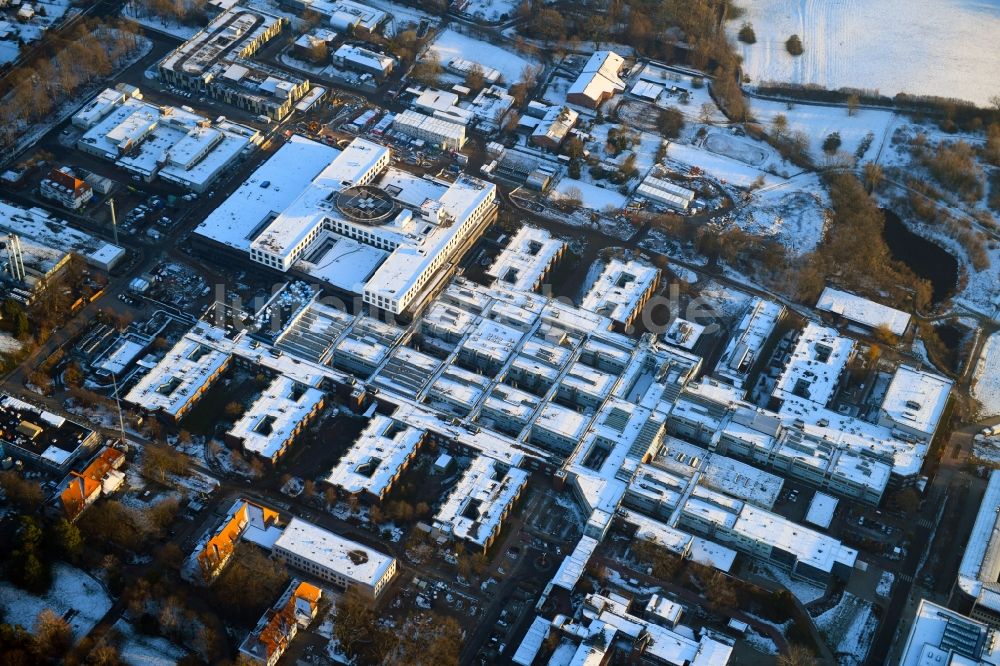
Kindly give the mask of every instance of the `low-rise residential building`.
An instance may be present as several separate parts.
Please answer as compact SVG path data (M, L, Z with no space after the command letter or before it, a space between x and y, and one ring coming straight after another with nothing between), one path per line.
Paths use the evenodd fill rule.
M235 502L217 529L203 538L196 547L182 568L182 576L190 582L201 585L208 585L218 577L231 559L240 540L256 544L269 549L281 533L278 512L263 505L243 499Z
M43 198L55 201L64 207L73 210L77 210L93 199L94 193L92 187L85 181L77 177L68 169L62 167L52 169L47 176L40 181L39 192Z
M338 66L364 72L383 79L390 75L396 63L395 59L390 56L352 44L342 44L332 55L333 63Z
M106 446L81 473L71 472L64 488L60 493L59 500L66 518L71 522L75 521L85 510L99 498L113 493L124 483L125 477L120 468L125 464L125 455L117 449Z
M536 291L541 288L545 279L554 265L562 256L567 246L565 242L552 236L547 230L524 225L513 236L506 247L496 258L485 274L496 281L519 291Z
M483 455L474 459L435 516L433 522L435 531L450 538L461 540L479 549L487 550L500 532L504 521L516 503L527 482L528 473L518 468L504 468L496 461Z
M240 645L240 653L252 663L267 666L274 666L284 653L300 629L308 628L317 614L322 593L321 589L313 585L293 579L286 590L273 607L268 609L257 624Z
M326 477L326 482L350 496L362 497L370 501L380 501L390 492L393 486L415 457L425 438L425 431L410 427L387 416L375 415L350 448Z
M619 77L624 65L624 58L611 50L595 51L585 65L581 73L568 90L566 98L568 102L586 108L595 109L614 95L625 91L625 82Z
M581 308L609 317L617 326L624 329L630 327L641 314L643 307L655 292L659 282L660 270L637 260L629 260L611 259L605 266L602 272L581 301Z
M930 442L936 433L949 400L953 381L941 376L905 365L901 365L896 369L882 402L879 412L879 424L887 427L904 437L912 437L915 441Z
M234 425L226 435L227 440L242 447L244 451L274 464L285 453L294 440L321 411L325 403L325 394L318 389L304 385L286 376L277 376Z
M273 555L287 564L319 579L345 589L353 587L376 599L391 581L397 570L397 562L394 558L328 531L298 518L293 517L278 539L274 542Z

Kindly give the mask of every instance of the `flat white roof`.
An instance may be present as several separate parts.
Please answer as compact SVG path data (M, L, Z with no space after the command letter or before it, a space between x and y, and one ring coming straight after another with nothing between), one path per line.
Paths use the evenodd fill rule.
M751 301L726 346L716 366L715 374L741 388L745 377L759 357L765 343L772 333L777 322L784 311L784 306L769 300L756 298Z
M277 376L234 425L229 434L242 440L245 449L270 460L285 445L299 426L324 400L324 393L320 390L302 385L285 376Z
M263 230L262 226L271 216L276 216L293 202L325 168L340 154L340 150L298 135L294 135L242 183L239 188L214 210L195 228L195 233L238 250L249 251L252 242Z
M811 501L806 515L804 521L822 528L828 528L832 521L838 502L837 498L821 492L815 492Z
M831 312L840 315L849 320L873 328L885 325L895 336L903 335L909 325L910 315L901 311L853 294L826 286L815 307L819 310Z
M836 330L810 322L803 329L792 351L791 356L776 384L773 393L778 398L799 397L824 407L833 396L842 373L854 351L855 342L848 338L840 336Z
M906 365L900 365L897 369L891 381L882 403L883 414L894 423L910 428L930 436L935 432L946 407L953 382L939 375L917 369Z
M643 295L655 284L659 277L659 269L636 260L626 261L612 259L605 266L602 272L580 303L582 309L608 316L612 320L623 323L629 320L635 312Z
M426 431L411 427L384 415L375 415L347 452L325 478L327 482L352 494L367 492L380 497L399 474L404 465L414 454Z
M838 540L797 524L777 514L746 504L740 512L733 529L735 533L762 543L767 543L795 555L798 561L824 572L830 572L836 562L848 567L854 566L858 553Z
M125 249L68 226L66 222L50 216L46 211L40 208L24 209L0 200L0 231L15 233L40 245L64 251L72 251L78 253L89 263L104 269L112 267L125 256Z
M512 466L503 474L498 467L498 462L485 456L479 456L474 460L434 517L434 527L456 537L482 545L493 535L510 506L527 482L528 472Z
M353 582L372 587L382 580L394 562L394 558L351 540L328 531L294 516L275 543L275 549L295 554L321 567L335 572Z
M497 257L486 273L497 281L516 289L532 292L567 245L561 240L555 238L546 230L524 225L514 234L509 243Z

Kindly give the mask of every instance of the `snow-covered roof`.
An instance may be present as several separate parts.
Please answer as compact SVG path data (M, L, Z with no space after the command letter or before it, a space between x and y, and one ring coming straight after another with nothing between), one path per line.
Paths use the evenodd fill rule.
M596 102L604 95L624 91L625 85L619 75L624 63L624 58L612 51L596 51L591 56L579 76L567 91L567 96L577 94L582 95Z
M804 521L822 528L828 528L833 520L834 513L838 504L837 498L821 492L815 492L811 500Z
M115 266L126 254L125 249L68 226L64 221L50 216L48 212L40 208L24 209L0 200L0 233L14 233L39 245L63 251L72 251L80 255L90 264L106 270Z
M659 269L636 260L623 261L616 258L608 262L600 275L580 303L581 308L607 316L616 322L625 323L632 318L645 295L654 288L659 278Z
M496 258L486 274L517 290L532 291L539 286L542 279L567 246L563 241L555 238L546 230L524 225L516 233L505 248Z
M993 470L990 474L989 482L981 502L973 528L965 547L958 573L958 585L963 592L972 598L979 598L984 588L1000 592L1000 512L1000 470Z
M366 69L388 72L392 69L395 61L392 57L367 49L355 45L343 44L334 52L333 57L338 60L356 65Z
M519 666L531 666L536 656L540 650L545 640L548 635L551 624L548 619L540 615L536 615L520 644L512 659L513 663Z
M838 540L797 524L783 517L746 503L743 507L733 528L734 534L762 543L766 543L794 555L799 563L804 563L817 570L829 573L837 563L852 569L856 561L858 553Z
M156 367L141 378L125 396L125 400L149 411L159 411L176 417L203 391L212 383L231 358L230 354L224 353L203 344L189 335L185 335L164 357Z
M502 519L506 516L513 502L527 482L528 473L518 468L508 468L505 472L498 468L498 462L485 456L479 456L472 462L434 517L434 528L458 538L485 546L498 530Z
M853 294L830 287L826 287L822 293L816 305L817 310L826 311L839 315L849 320L873 328L885 326L894 334L899 336L904 334L909 324L910 315L901 311Z
M899 661L900 666L997 666L1000 662L1000 641L996 640L995 630L985 624L922 598L917 609Z
M942 376L905 365L897 367L881 405L882 422L886 425L894 425L906 428L923 434L929 438L936 431L944 412L953 385L952 381Z
M741 388L746 376L759 356L766 341L771 334L778 320L784 311L784 307L776 302L756 298L751 301L728 342L716 366L714 374Z
M351 494L366 492L381 498L415 453L425 434L423 430L414 428L383 415L376 414L326 478L326 482Z
M244 449L268 459L278 454L291 439L306 419L317 410L324 400L324 393L317 389L299 384L286 376L277 376L235 424L228 434L242 441Z
M293 517L275 543L275 549L279 554L284 553L294 554L325 569L335 572L350 581L370 587L375 587L388 573L394 562L394 558L296 517Z
M776 384L773 392L774 396L783 399L799 397L824 407L833 396L842 374L854 352L855 341L839 335L836 330L810 322L803 329L792 351L791 356Z
M238 250L249 251L251 243L261 232L263 224L289 206L316 177L340 154L339 150L294 134L290 140L283 145L241 184L239 188L209 214L195 229L195 233Z
M572 591L582 576L590 559L597 547L598 541L592 537L584 535L579 540L573 550L564 557L552 580L552 584L568 591Z

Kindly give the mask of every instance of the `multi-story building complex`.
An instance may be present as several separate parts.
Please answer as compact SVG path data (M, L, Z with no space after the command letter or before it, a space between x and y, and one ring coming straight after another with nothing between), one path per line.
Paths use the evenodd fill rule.
M108 89L92 102L85 119L78 122L89 125L76 143L83 152L111 161L124 170L148 182L157 177L197 192L205 191L221 174L260 142L262 136L256 129L221 118L214 122L187 110L166 106L161 107L141 100L141 95L125 96Z
M899 661L899 666L926 666L934 664L973 666L1000 666L1000 642L996 629L922 598L917 609Z
M441 149L455 151L461 150L467 139L465 125L461 124L435 116L411 110L406 110L394 117L392 128L397 131Z
M602 272L581 301L580 308L608 316L619 328L629 328L641 314L643 306L648 302L658 286L660 273L658 269L636 260L623 261L619 259L611 259L605 266Z
M498 462L485 456L481 456L474 459L434 517L433 527L437 532L452 538L461 540L481 550L487 550L500 532L504 521L516 503L527 482L528 476L527 472L518 468L508 468L504 470Z
M169 54L160 63L158 68L162 82L201 93L250 112L276 120L282 119L290 113L296 104L310 89L309 81L291 76L284 72L249 60L262 45L280 33L287 20L282 17L259 10L235 6L216 16L206 27Z
M536 291L540 289L549 272L562 256L566 248L566 242L553 237L547 230L524 225L513 236L506 247L496 258L486 274L498 282L520 291Z
M300 383L289 377L278 375L243 414L226 435L227 440L242 447L244 451L272 463L277 461L302 431L320 412L325 402L325 394L317 389Z
M276 271L297 273L320 280L343 294L360 295L369 307L394 314L416 311L439 288L461 254L496 217L496 186L464 175L452 182L419 177L390 167L390 149L360 138L341 151L297 136L287 143L199 226L194 233L211 247L235 250Z
M370 501L380 501L389 493L393 486L415 457L426 435L422 430L410 427L389 417L376 414L348 451L326 477L326 482L349 496L362 497Z

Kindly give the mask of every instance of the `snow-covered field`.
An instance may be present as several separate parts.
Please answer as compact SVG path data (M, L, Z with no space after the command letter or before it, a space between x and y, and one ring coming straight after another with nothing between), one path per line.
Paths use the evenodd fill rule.
M169 666L176 663L187 653L183 650L164 638L144 635L137 632L134 627L121 619L113 626L124 638L118 650L123 661L131 666Z
M499 71L504 81L509 85L519 81L525 68L536 65L537 63L506 48L489 44L447 28L439 34L431 45L431 50L437 53L443 66L447 66L450 61L456 58L462 58L479 63L482 67L490 67Z
M791 105L771 100L751 99L752 114L768 131L772 131L774 118L781 114L788 120L788 132L801 132L809 138L810 155L820 163L826 156L821 147L825 138L834 132L839 133L842 143L839 151L853 155L870 131L873 138L864 159L873 159L883 139L892 130L896 116L893 112L877 110L859 109L852 117L844 107L815 105L798 103Z
M765 184L774 185L781 183L782 179L765 173L761 169L727 156L718 154L694 145L670 142L667 152L667 157L687 165L696 166L713 177L740 187L747 187L759 177L764 176Z
M980 402L982 408L979 415L981 419L991 416L1000 415L1000 333L994 333L985 342L976 367L974 379L971 391L973 397Z
M744 59L743 68L754 84L770 81L815 84L832 89L847 87L874 89L891 96L901 92L959 98L986 106L991 95L1000 94L1000 82L995 75L1000 69L1000 49L996 48L1000 27L1000 0L747 0L740 5L748 10L745 17L728 24L733 41L744 20L752 24L758 41L752 45L736 42ZM800 35L805 52L796 58L787 53L784 43L792 33Z
M73 611L68 620L75 638L80 639L90 631L112 606L111 602L101 584L83 571L62 563L53 566L53 585L44 597L32 595L6 581L0 581L0 608L4 608L4 621L11 624L18 624L29 630L33 628L37 617L42 610L51 609L61 617Z
M581 199L584 207L597 211L602 211L606 209L620 209L624 207L626 202L626 197L615 191L587 183L583 181L566 177L561 179L550 195L553 200L565 198L578 195Z
M814 249L822 239L827 221L827 203L824 192L815 173L797 177L786 186L755 192L752 204L738 210L735 216L735 222L741 229L754 235L773 238L786 247L791 254L797 256Z
M22 345L18 340L6 333L0 333L0 353L16 353L21 350Z
M516 10L518 3L514 0L469 0L464 3L460 3L457 9L479 19L495 23L513 16Z

